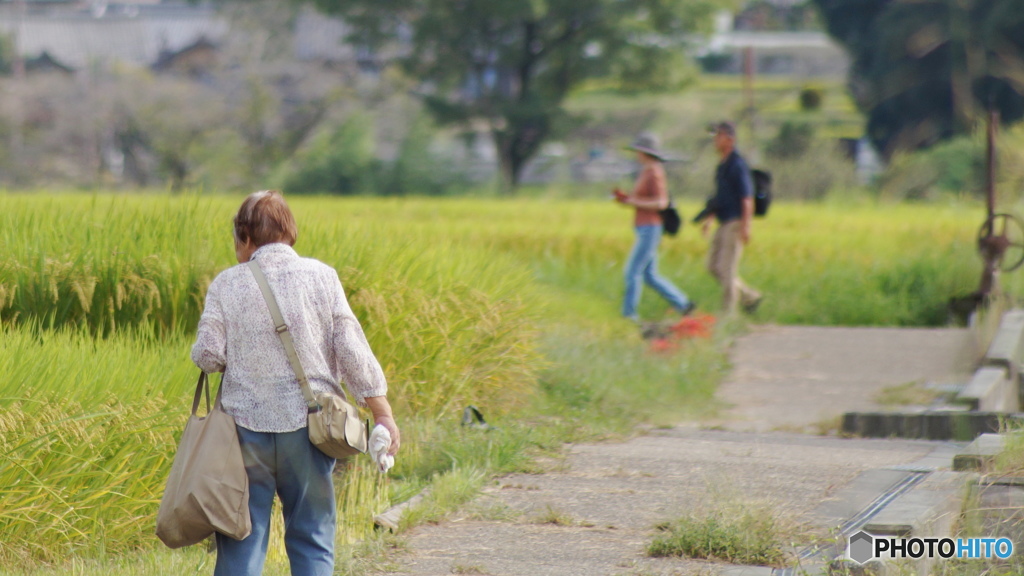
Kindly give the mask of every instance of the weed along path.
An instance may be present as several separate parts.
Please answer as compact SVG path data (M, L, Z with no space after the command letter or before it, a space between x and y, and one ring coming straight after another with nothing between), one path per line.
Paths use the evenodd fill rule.
M752 537L778 537L802 547L814 541L826 542L832 530L875 501L902 467L951 453L952 445L927 441L850 439L810 434L819 421L832 419L848 408L864 409L889 396L914 393L926 383L954 381L973 354L969 333L963 330L925 330L757 327L736 342L731 355L733 370L718 394L726 406L715 420L650 431L627 442L570 446L565 459L542 474L518 474L497 478L475 500L440 524L418 526L408 533L408 551L396 557L395 574L424 575L461 574L520 575L771 575L772 570L677 557L650 557L647 546L666 531L658 529L691 513L748 521L743 528L725 528Z

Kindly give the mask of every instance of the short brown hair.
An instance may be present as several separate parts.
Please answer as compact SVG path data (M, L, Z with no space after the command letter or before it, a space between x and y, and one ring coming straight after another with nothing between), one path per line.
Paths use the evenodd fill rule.
M737 135L736 123L729 121L722 121L712 125L709 131L713 134L721 133L734 139Z
M235 239L243 244L250 240L257 247L272 243L281 242L293 246L297 238L297 226L293 215L281 193L276 190L265 190L250 194L243 202L233 220Z

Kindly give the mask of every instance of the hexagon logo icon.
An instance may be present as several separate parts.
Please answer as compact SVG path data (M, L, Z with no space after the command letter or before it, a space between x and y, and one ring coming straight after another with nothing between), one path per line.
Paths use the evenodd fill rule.
M860 531L849 538L848 557L859 564L863 564L868 561L873 559L873 537L864 531Z

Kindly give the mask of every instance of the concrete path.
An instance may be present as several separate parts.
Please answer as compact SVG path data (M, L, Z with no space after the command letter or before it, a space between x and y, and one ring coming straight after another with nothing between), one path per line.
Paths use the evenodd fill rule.
M869 411L879 408L872 399L883 389L912 382L923 384L963 384L969 381L980 353L972 331L965 329L841 328L825 327L762 326L753 328L751 333L739 339L730 355L734 369L717 393L718 398L731 406L716 423L730 430L765 432L775 430L810 431L850 411Z
M696 575L765 573L693 560L647 558L644 551L659 524L692 509L733 505L769 507L801 527L807 538L822 537L885 490L901 472L892 469L938 453L940 461L951 456L948 444L900 440L856 440L812 436L771 430L803 428L850 407L862 410L879 387L911 381L957 379L969 337L963 330L899 330L760 327L738 341L732 355L735 370L721 390L721 399L731 404L712 430L696 423L653 432L628 442L570 446L565 464L551 473L501 477L458 516L441 524L417 527L409 535L410 552L398 557L400 568L393 573L415 575L470 574L513 575Z

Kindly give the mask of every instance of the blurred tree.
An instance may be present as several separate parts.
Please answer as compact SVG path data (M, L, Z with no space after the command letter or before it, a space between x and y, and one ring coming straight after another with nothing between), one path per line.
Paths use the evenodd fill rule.
M867 135L887 158L897 151L922 148L959 134L971 132L985 111L997 109L1004 124L1014 123L1024 117L1024 13L1018 0L814 0L822 12L829 32L847 48L853 59L850 75L851 90L859 106L868 116Z
M812 124L804 122L785 121L782 124L776 137L768 143L766 151L769 156L774 159L788 159L801 157L809 150L814 142L815 130Z
M590 77L613 78L626 90L677 89L692 78L692 66L684 50L688 33L709 30L714 12L734 0L460 0L312 0L321 10L341 17L353 28L348 41L372 50L395 49L405 70L420 82L424 100L439 123L470 125L484 120L493 138L506 182L513 188L519 181L524 165L567 119L562 103L571 90Z
M821 109L824 98L824 92L821 88L812 86L802 88L798 97L800 105L800 109L804 111L816 111Z

